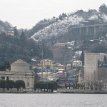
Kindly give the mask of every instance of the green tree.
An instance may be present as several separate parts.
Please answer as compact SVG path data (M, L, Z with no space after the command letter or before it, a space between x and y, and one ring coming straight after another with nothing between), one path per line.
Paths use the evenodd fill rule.
M7 90L14 88L14 81L12 80L8 80L8 78L5 82L5 88L7 88Z
M82 60L82 65L84 65L84 51L82 51L80 58L81 62Z
M21 42L22 41L26 41L26 36L24 31L22 30L20 37Z
M102 13L107 14L107 6L104 4L99 7L99 11Z
M4 90L6 87L6 81L4 80L0 80L0 88L2 88Z
M15 89L16 87L18 92L20 88L25 88L25 85L24 81L20 80L17 80L15 83Z
M106 47L102 45L97 45L96 47L92 48L91 52L98 53L106 53L107 51L107 47Z
M17 37L18 39L19 33L17 27L15 25L14 29L14 33L15 37Z

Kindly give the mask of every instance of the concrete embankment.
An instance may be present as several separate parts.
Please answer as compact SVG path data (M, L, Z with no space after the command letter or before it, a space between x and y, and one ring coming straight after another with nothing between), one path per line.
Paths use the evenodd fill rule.
M57 92L60 93L73 93L76 94L74 93L85 94L107 94L107 90L88 90L74 89L58 89Z

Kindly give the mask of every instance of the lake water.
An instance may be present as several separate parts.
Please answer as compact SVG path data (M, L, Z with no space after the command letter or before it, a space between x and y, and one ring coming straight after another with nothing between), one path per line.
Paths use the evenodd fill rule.
M107 94L0 94L0 107L107 107Z

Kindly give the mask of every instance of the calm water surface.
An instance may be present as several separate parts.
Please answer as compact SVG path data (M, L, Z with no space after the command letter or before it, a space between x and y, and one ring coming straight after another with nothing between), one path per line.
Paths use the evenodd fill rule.
M107 94L0 94L0 107L107 107Z

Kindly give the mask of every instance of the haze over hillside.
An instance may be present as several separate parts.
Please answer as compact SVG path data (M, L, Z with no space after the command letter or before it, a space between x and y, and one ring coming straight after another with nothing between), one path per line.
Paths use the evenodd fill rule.
M61 42L62 43L66 43L62 45L65 45L67 42L67 46L68 45L74 44L73 49L72 46L67 47L71 49L70 51L65 50L67 49L65 48L61 49L64 51L59 52L59 55L62 56L58 61L60 62L61 60L63 63L62 58L65 53L65 51L68 52L67 56L72 56L71 51L74 55L74 52L73 51L85 49L85 50L101 52L101 50L104 52L106 52L106 47L103 48L102 46L106 46L107 34L107 6L103 4L99 7L99 11L94 9L91 9L88 11L79 10L73 13L69 14L63 13L58 16L60 17L55 17L48 19L44 19L38 22L33 28L28 30L22 29L23 30L18 30L17 27L13 27L12 25L7 22L0 21L0 57L2 61L2 62L9 61L11 62L12 61L18 58L26 59L27 60L31 61L32 57L34 59L41 59L41 53L42 47L44 50L44 58L51 58L52 60L53 56L54 52L55 52L53 47L56 46L57 46L56 43L60 43L58 44L59 46ZM12 31L12 35L10 35L9 36L8 31ZM98 41L94 44L93 40ZM96 48L97 47L96 51L94 48ZM58 54L57 51L56 54ZM40 42L43 41L42 43Z
M99 7L99 11L95 10L96 9L91 9L88 11L87 12L82 10L79 10L74 13L72 13L68 15L65 13L64 13L60 15L58 16L60 17L54 17L51 19L47 19L46 21L46 19L41 21L37 24L31 29L29 34L32 35L31 39L32 37L35 41L48 40L46 39L50 40L51 38L55 38L54 39L59 37L61 38L63 36L69 35L69 29L70 29L75 26L84 26L86 23L90 25L90 24L94 25L92 24L103 24L107 23L107 6L103 4Z

